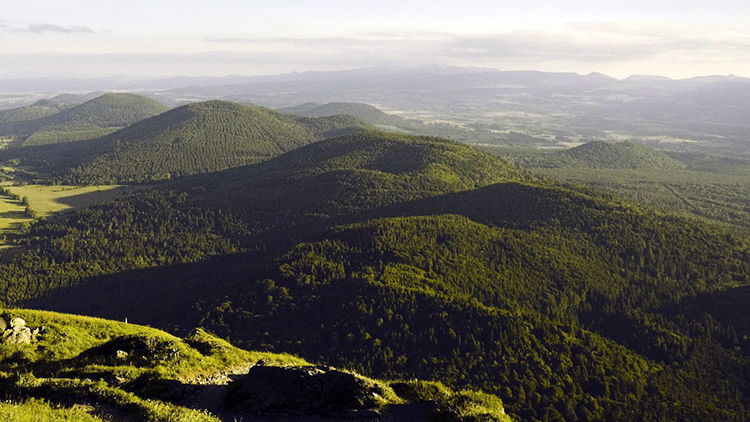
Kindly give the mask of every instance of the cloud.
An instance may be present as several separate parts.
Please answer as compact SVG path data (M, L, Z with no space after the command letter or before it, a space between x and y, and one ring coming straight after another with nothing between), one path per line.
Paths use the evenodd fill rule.
M77 34L88 33L93 33L97 32L88 27L82 26L63 26L51 24L37 24L33 25L29 25L24 28L18 29L17 32L42 33L48 32L57 33Z
M0 32L13 33L39 34L46 33L71 34L87 34L96 33L97 31L85 26L66 26L46 23L42 24L33 24L13 25L0 21Z
M750 58L750 34L722 35L718 32L695 33L701 28L695 28L693 32L664 28L638 26L594 24L571 24L565 27L544 31L512 31L493 34L471 35L449 34L371 34L359 37L325 37L303 38L265 37L207 38L203 40L214 45L223 45L227 50L242 51L256 51L297 52L303 56L317 55L322 58L343 60L362 59L398 60L403 57L412 60L429 59L456 60L480 64L504 62L567 62L594 63L643 60L676 55L687 56L708 60L714 57L734 56L740 58Z
M110 51L106 54L88 53L65 54L61 48L58 54L22 52L15 56L7 55L3 62L12 63L12 71L17 74L50 69L73 73L172 75L179 74L262 74L314 69L327 70L386 65L407 66L438 63L452 65L510 69L529 69L584 72L597 71L623 76L633 73L664 73L676 77L708 73L733 73L750 74L750 30L742 27L695 25L662 25L615 23L598 23L573 23L540 29L514 30L485 34L465 34L426 32L366 32L332 36L255 37L240 33L221 37L205 37L187 40L171 39L170 46L185 47L171 50L158 44L148 44L148 51L133 43L122 42L122 51ZM49 25L23 26L27 32L89 33L94 31L89 28ZM0 21L0 31L8 31L9 23Z

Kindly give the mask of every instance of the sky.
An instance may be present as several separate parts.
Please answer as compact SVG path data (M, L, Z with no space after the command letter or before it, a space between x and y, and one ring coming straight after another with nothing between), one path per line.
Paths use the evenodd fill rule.
M431 64L517 70L565 71L582 73L599 72L621 78L634 74L650 74L681 78L712 74L735 74L750 77L750 0L621 0L513 1L493 0L376 0L242 0L127 0L0 0L0 78L69 76L88 77L117 76L159 77L183 75L191 76L256 75L313 70L335 70L377 66L404 67Z

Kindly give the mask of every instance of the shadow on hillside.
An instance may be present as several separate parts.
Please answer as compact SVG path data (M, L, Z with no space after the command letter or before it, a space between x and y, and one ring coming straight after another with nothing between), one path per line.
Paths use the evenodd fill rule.
M4 212L0 212L0 218L15 219L20 219L24 220L29 219L29 216L23 211L6 211Z
M581 208L597 209L603 207L595 201L581 195L561 189L511 182L507 182L487 186L472 190L451 193L403 202L392 205L360 212L352 220L363 221L375 218L385 218L451 214L462 215L482 224L524 229L553 222L562 222L569 217L575 217Z
M272 233L274 240L263 239L266 250L263 254L242 253L212 257L200 262L126 271L120 273L81 279L75 286L56 289L42 297L28 300L21 304L26 307L96 316L110 319L150 325L178 334L183 333L197 325L204 310L198 306L215 306L227 297L239 297L250 281L262 279L270 275L273 259L295 244L315 239L330 226L373 218L447 214L458 214L486 224L514 227L526 227L545 223L551 218L562 214L557 208L561 202L572 197L564 207L576 206L569 203L584 200L559 190L513 183L503 183L475 190L443 195L363 212L353 216L322 221L303 227L278 226Z
M139 393L145 397L171 402L175 404L197 410L206 410L217 416L222 421L233 422L241 420L251 422L330 422L360 420L368 420L426 422L435 420L432 416L435 409L435 402L416 402L386 406L382 411L382 417L348 417L318 416L295 412L291 410L277 416L271 415L260 415L241 413L226 408L224 401L228 385L216 384L186 384L176 380L158 380L149 382ZM229 377L235 380L243 375L233 375Z
M53 168L63 163L70 164L81 162L98 151L101 147L99 138L80 141L52 144L25 146L21 146L17 148L8 148L0 151L0 161L5 161L13 159L22 160L24 164L30 164L37 163L49 168Z
M200 262L156 267L81 279L75 286L56 289L45 296L28 300L22 303L23 307L86 315L153 326L182 336L198 324L201 312L195 308L197 302L211 303L233 293L249 277L259 276L262 260L247 254L232 254L213 257Z
M150 185L139 185L135 186L121 186L114 188L103 190L92 191L63 197L53 200L59 204L63 204L73 208L82 208L98 204L112 200L124 195L138 191L147 189L153 187Z
M750 336L750 313L747 306L750 302L750 286L740 286L719 291L703 293L693 296L686 297L678 302L663 307L662 311L668 314L699 320L705 320L708 314L712 318L734 329L740 337Z

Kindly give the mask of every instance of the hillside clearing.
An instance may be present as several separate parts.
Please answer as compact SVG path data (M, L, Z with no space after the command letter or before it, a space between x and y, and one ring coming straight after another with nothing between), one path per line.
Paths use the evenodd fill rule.
M81 208L113 199L122 194L122 187L118 185L102 185L82 186L60 185L21 185L5 187L7 191L22 198L27 196L30 208L40 217L48 216L53 213L76 208Z
M4 192L0 192L0 250L12 246L10 239L22 230L25 224L33 222L35 218L44 218L58 212L82 208L111 200L125 193L132 192L143 187L125 187L117 185L102 185L82 186L60 185L4 185ZM22 201L25 197L27 202Z

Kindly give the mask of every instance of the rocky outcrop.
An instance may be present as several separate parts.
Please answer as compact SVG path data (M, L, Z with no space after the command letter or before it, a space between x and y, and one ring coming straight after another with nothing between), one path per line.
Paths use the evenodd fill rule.
M18 317L12 318L8 318L8 322L4 317L0 317L0 332L2 332L2 344L29 344L37 341L43 327L39 327L32 329L26 326L26 323L24 319Z
M143 335L126 335L114 338L100 345L87 350L80 354L77 359L89 363L120 365L126 364L141 367L151 367L179 359L179 348L176 341Z
M393 394L388 388L358 375L325 366L267 366L260 364L252 367L246 375L233 383L227 391L226 402L227 407L243 413L273 415L300 414L319 415L338 417L369 417L377 415L377 408L386 402L386 397Z

